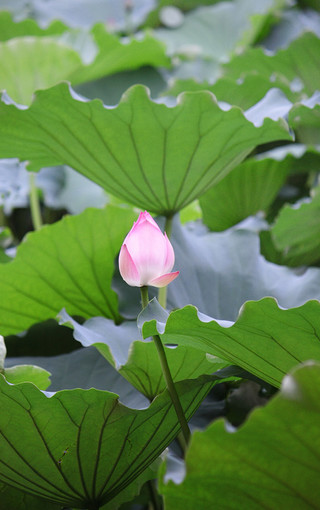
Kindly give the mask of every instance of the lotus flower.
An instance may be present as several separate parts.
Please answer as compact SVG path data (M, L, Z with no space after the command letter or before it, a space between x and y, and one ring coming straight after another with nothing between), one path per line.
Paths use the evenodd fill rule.
M170 273L175 261L173 248L166 234L163 234L156 223L147 211L140 213L139 217L126 237L121 248L119 258L119 268L121 276L128 285L137 287L148 286L163 287L167 285L178 276L179 271Z

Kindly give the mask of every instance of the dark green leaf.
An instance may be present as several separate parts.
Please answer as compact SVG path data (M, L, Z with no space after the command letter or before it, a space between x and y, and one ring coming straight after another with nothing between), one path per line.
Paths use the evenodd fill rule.
M201 500L201 508L210 508L213 502L219 510L230 510L247 509L258 510L262 508L270 510L277 508L307 510L318 509L320 497L319 475L320 463L319 425L320 417L320 368L319 364L309 363L300 367L284 378L280 393L264 408L253 411L247 422L235 433L228 432L222 420L213 423L205 432L195 432L186 460L187 474L182 484L176 485L171 482L161 487L165 497L165 509L170 510L193 510L198 507Z
M3 509L26 510L43 510L44 508L47 510L61 510L61 505L52 503L44 500L32 495L16 489L8 485L4 484L0 482L0 496L1 506Z
M167 392L158 397L148 408L140 411L127 408L117 402L117 395L97 390L66 390L55 394L49 398L32 385L26 384L11 386L0 376L0 407L6 411L0 414L0 445L1 449L0 470L0 481L32 494L66 506L85 508L101 505L109 501L124 489L151 464L179 432L176 415ZM212 379L201 378L197 380L177 383L177 389L188 420L212 386Z

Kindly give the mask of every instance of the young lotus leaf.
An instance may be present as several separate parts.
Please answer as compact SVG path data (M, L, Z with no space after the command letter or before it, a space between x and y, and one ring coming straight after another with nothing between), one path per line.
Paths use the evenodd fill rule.
M105 209L88 209L78 216L67 216L59 222L43 227L40 231L28 234L23 243L19 246L16 258L6 264L0 265L0 309L6 312L1 314L0 327L2 334L7 335L27 329L30 325L56 316L63 306L67 306L70 313L88 318L93 315L102 315L118 321L117 296L111 288L111 281L114 269L114 259L118 252L124 237L131 225L135 216L130 210L108 205Z
M251 509L253 510L282 508L287 509L315 510L319 507L320 493L319 476L320 462L319 423L320 417L320 364L307 363L284 378L280 393L266 406L253 412L246 423L234 433L227 432L223 420L216 421L205 432L195 432L186 459L186 477L179 486L171 482L162 485L161 490L165 497L165 509L170 510L193 510L198 507L201 500L201 508L211 508L213 500L217 508L225 510Z
M48 397L31 384L11 386L0 376L0 408L6 410L0 414L0 481L21 490L67 507L84 508L98 508L112 499L132 482L151 464L176 436L179 430L175 411L167 391L158 397L146 410L136 410L125 407L118 402L117 395L96 389L84 390L65 390ZM186 417L188 420L212 386L212 379L201 378L193 381L185 381L176 385Z
M187 205L206 191L246 157L256 145L280 139L287 140L291 139L283 120L275 121L266 118L261 127L256 127L246 119L240 110L235 107L228 111L221 110L210 92L188 93L181 96L176 107L171 108L151 101L146 88L138 85L130 88L116 108L107 109L97 100L86 102L75 99L67 84L63 83L45 91L38 92L30 109L20 109L12 105L0 104L0 114L2 121L0 129L0 157L18 157L29 162L28 169L36 171L45 166L67 164L123 200L159 214L171 215Z
M163 342L194 347L207 353L215 355L243 368L267 382L275 386L279 386L285 374L297 364L310 359L320 360L320 345L319 341L320 329L320 301L310 301L300 307L286 310L279 308L275 299L265 298L257 302L247 302L242 308L238 319L234 324L224 321L220 323L198 312L195 307L189 306L171 313L165 325L156 327L156 321L146 322L143 326L143 332L144 338L159 333Z

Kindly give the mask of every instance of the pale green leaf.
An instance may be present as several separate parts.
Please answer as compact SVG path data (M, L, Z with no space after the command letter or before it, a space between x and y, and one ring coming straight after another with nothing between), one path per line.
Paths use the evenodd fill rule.
M136 69L144 65L168 66L170 62L166 56L164 46L147 33L142 40L133 39L125 45L116 35L109 34L102 24L96 24L88 35L86 32L65 33L61 36L48 36L40 37L36 35L14 38L0 43L0 89L4 89L14 101L26 105L30 104L33 94L36 90L48 88L62 81L69 81L74 84L90 81L128 69Z

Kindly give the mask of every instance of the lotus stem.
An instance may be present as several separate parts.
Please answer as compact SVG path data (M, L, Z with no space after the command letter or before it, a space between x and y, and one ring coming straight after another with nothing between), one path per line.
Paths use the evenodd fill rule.
M183 437L183 441L181 445L184 453L190 440L191 433L177 392L174 384L168 363L163 345L159 335L155 335L152 337L155 343L160 361L162 371L166 384L169 393L179 421L181 428ZM141 287L142 307L143 309L147 306L149 301L148 294L148 287L144 286L145 287Z
M43 224L41 214L39 199L35 181L35 174L31 171L29 176L30 194L30 206L32 222L34 230L39 230L42 226Z

